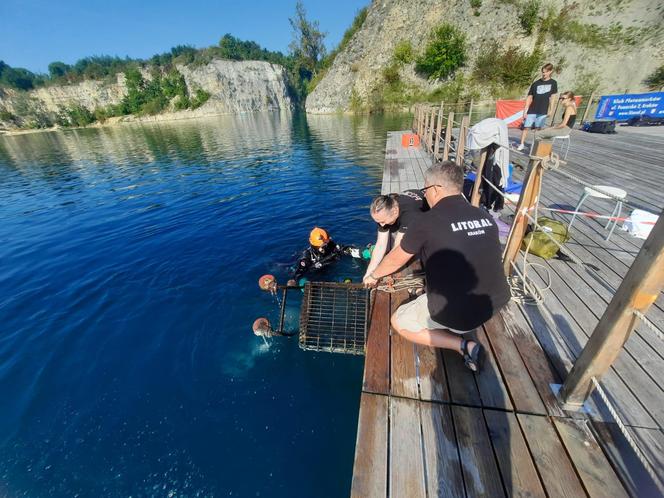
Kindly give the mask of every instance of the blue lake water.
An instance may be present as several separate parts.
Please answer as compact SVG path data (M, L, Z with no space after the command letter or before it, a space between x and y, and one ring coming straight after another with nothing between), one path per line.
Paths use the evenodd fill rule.
M0 461L0 496L216 496L335 497L348 495L351 480L363 360L357 357L300 351L295 339L274 340L268 349L250 330L256 317L278 318L276 302L257 288L257 277L270 272L283 281L314 225L326 227L337 241L364 245L376 235L366 209L381 183L386 130L405 128L407 117L362 118L275 113L187 121L0 137ZM349 276L357 281L364 271L360 262L346 260L320 277L329 281ZM291 306L287 312L291 323L298 311Z

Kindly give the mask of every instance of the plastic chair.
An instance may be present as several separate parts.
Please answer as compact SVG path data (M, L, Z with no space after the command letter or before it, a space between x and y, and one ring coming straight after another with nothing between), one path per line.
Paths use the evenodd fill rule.
M613 199L617 198L616 204L611 214L611 218L618 218L621 214L623 203L628 193L625 190L615 187L596 185L598 186L593 186L599 190L596 190L590 187L584 187L584 191L576 207L568 228L571 232L572 225L576 217L576 212L580 211L582 205L588 197L598 198L599 199ZM609 233L606 238L607 242L609 240L617 224L618 219L609 219L609 220L604 228L607 229L611 226ZM602 191L612 195L613 197L606 195Z
M552 137L552 150L555 149L556 140L560 140L561 142L561 152L562 152L564 148L565 153L562 155L562 159L565 160L570 147L571 140L570 139L570 135L566 135L564 136L556 136ZM567 146L565 148L565 142Z

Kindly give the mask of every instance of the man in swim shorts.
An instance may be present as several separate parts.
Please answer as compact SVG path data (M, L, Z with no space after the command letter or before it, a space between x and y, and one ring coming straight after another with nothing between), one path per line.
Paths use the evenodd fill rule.
M556 80L552 79L553 65L548 63L541 68L542 77L531 84L526 100L523 115L524 120L520 143L517 147L518 152L525 150L525 141L529 128L538 129L545 128L547 119L552 113L558 90Z
M510 292L502 266L498 229L492 217L485 211L469 204L462 194L463 174L462 168L449 160L432 165L425 173L424 195L430 208L415 219L404 235L400 245L395 247L365 280L366 285L375 285L379 279L397 271L416 254L421 259L426 277L426 293L398 308L392 316L391 323L395 330L406 339L415 343L458 351L463 356L466 366L476 372L479 368L483 346L471 339L465 339L464 335L482 325L510 300Z

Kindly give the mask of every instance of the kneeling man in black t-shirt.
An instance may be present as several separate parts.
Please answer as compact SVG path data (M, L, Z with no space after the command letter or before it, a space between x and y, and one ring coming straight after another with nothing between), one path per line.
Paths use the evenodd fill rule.
M475 372L479 368L482 346L474 341L464 339L463 334L474 330L492 317L494 313L510 300L510 291L502 269L501 252L497 226L489 213L468 203L462 194L463 174L461 168L451 161L444 161L431 166L425 173L424 195L431 209L417 217L404 235L400 245L394 248L364 282L372 286L382 277L392 274L404 265L415 255L419 255L426 275L426 293L398 308L390 320L394 329L408 340L420 344L454 350L463 355L466 366Z

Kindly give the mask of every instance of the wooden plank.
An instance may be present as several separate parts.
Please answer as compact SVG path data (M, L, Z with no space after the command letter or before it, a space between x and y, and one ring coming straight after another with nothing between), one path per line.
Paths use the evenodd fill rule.
M389 460L390 464L389 481L390 496L397 497L426 497L425 480L419 409L417 400L390 397L390 443L389 447L390 453Z
M587 427L587 422L582 420L576 420L565 418L553 418L557 430L578 473L590 497L602 498L609 495L613 498L627 498L628 495L602 451L595 438Z
M424 400L446 402L450 399L441 351L436 348L419 345L416 345L416 353L419 366L419 389L420 399Z
M497 498L505 495L501 482L500 474L498 470L481 408L467 407L452 405L452 410L466 490L467 496Z
M443 362L445 366L445 370L448 381L451 402L478 407L482 406L481 399L474 374L466 367L460 354L454 351L448 350L442 350Z
M424 450L424 454L426 473L426 488L428 497L455 498L465 496L461 466L450 408L445 405L430 403L420 403L420 411Z
M505 385L489 342L482 327L476 330L475 334L477 339L484 346L484 358L483 367L480 372L475 374L477 384L479 391L483 407L498 408L512 410L513 408L507 388ZM527 374L524 369L523 374Z
M520 412L543 414L547 412L532 379L500 314L498 314L484 324L485 332L493 350L505 382L507 385L516 410Z
M372 497L387 497L388 451L388 397L364 393L361 396L356 447L351 490L351 496L359 498Z
M548 418L534 415L518 414L517 418L521 426L546 491L549 496L557 496L569 498L576 497L585 497L586 494L562 443Z
M520 356L526 367L548 414L561 416L565 415L560 407L557 399L551 388L551 384L561 384L560 377L543 350L534 333L514 303L510 303L500 311L500 317L503 321L506 332L513 339L513 343L519 351ZM529 410L525 407L537 408L536 402L532 400L532 393L525 394L519 397L517 402L517 395L513 393L513 399L518 411L531 411L537 414L537 409Z
M419 398L419 392L417 380L415 344L406 340L391 328L391 387L390 391L392 395L417 399ZM406 300L408 294L406 290L394 293L391 295L391 314Z
M647 497L664 496L664 488L650 475L633 450L615 423L609 423L593 421L592 427L597 436L599 443L619 474L625 487L631 496L640 497ZM643 440L637 437L645 432L662 434L659 430L649 429L629 429L632 437L637 438L637 443L639 447L648 449ZM659 466L656 460L651 460L656 466L660 479L664 478L662 474L664 468L661 464L662 452L658 452L660 460Z
M389 322L390 316L390 294L375 290L367 338L363 383L363 390L368 392L388 394L390 387L390 341L389 332L390 326Z
M503 482L508 496L513 497L526 497L530 498L546 496L514 413L484 409L484 414Z

